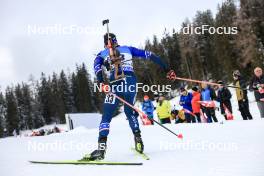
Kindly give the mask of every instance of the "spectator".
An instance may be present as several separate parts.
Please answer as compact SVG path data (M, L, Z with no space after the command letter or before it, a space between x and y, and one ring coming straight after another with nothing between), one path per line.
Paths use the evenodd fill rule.
M249 87L252 92L254 90L255 99L256 99L258 107L260 112L261 118L264 118L264 77L262 69L260 67L256 67L254 70L254 75L252 79Z
M184 87L181 87L180 90L180 94L181 94L180 98L180 102L179 103L183 108L184 109L189 111L192 112L192 103L191 105L192 98L192 94L187 91ZM189 113L185 113L185 116L187 123L192 123L190 122L195 123L196 121L194 116L193 116Z
M150 100L148 95L145 95L144 98L142 105L142 110L149 118L153 119L154 106L151 100ZM152 120L151 121L152 126L154 124Z
M185 114L184 110L178 110L180 111L176 110L172 110L171 113L171 119L174 120L175 120L175 124L182 123L186 123Z
M230 90L226 87L224 86L224 82L220 80L219 79L218 84L220 84L219 89L218 87L217 97L217 101L221 103L220 104L221 114L224 115L225 119L228 120L227 117L227 113L226 115L225 110L224 105L225 105L227 109L228 109L231 114L232 112L232 105L230 100L232 96Z
M201 123L200 112L201 106L199 102L201 97L201 95L197 87L196 86L192 88L193 93L192 94L193 97L191 102L192 106L193 113L194 113L197 119L198 123Z
M159 96L158 92L154 92L154 99L156 102L157 104L159 100Z
M204 84L201 84L202 89L201 92L201 101L212 101L216 99L216 95L214 89L213 89L209 86L207 84L203 83ZM215 114L215 107L208 107L202 106L202 110L204 114L205 113L207 117L207 121L208 123L212 123L214 120L214 122L218 122L218 121Z
M159 118L161 124L170 123L171 123L170 117L171 115L171 106L169 101L165 100L165 97L161 94L160 93L159 100L159 101L156 108L158 118Z
M243 120L252 120L252 116L249 110L249 106L247 94L247 89L246 91L247 86L245 81L242 77L239 71L240 70L235 70L233 73L234 84L237 88L236 89L236 94L239 107L239 110L241 113Z

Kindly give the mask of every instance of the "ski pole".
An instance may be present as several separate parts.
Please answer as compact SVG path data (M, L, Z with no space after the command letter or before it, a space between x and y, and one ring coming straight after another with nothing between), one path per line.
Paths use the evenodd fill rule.
M198 83L203 84L207 84L217 86L223 85L230 88L236 88L244 90L248 90L250 89L244 88L243 88L235 86L220 84L207 81L203 81L190 79L186 78L177 77L174 79L185 81Z
M183 135L181 134L177 134L162 124L157 121L153 119L148 117L145 113L136 107L132 105L120 97L113 93L110 93L122 102L128 106L133 109L144 117L145 117L154 122L169 132L174 135L181 139L183 138Z
M150 118L145 114L146 117L150 120L156 123L157 124L171 133L181 139L183 138L183 135L181 134L177 134L168 128L157 121L151 118Z

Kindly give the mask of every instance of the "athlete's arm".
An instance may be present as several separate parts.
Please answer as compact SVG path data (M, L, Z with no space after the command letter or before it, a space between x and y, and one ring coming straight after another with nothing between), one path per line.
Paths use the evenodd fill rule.
M166 71L168 71L168 65L161 60L161 58L152 53L152 52L140 49L133 47L129 47L129 48L131 52L133 57L136 57L145 59L149 59L160 66L162 68Z
M101 54L98 54L94 61L94 71L96 76L99 83L103 83L104 80L103 79L102 67L104 60L100 55Z

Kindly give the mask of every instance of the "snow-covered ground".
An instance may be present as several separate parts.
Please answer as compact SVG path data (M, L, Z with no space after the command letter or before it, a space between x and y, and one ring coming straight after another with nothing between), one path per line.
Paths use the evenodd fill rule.
M235 120L231 121L225 121L218 112L217 117L224 123L200 124L172 124L166 126L177 133L183 133L184 139L180 140L163 129L156 125L152 126L141 126L142 134L145 145L145 150L151 159L146 162L134 154L130 149L133 145L133 136L123 113L114 118L111 124L111 131L109 136L106 160L111 161L120 161L143 162L143 166L107 166L85 165L44 165L30 164L27 160L71 160L80 159L85 153L90 152L96 147L98 131L97 129L92 129L88 130L81 127L77 128L72 131L40 137L13 137L5 138L0 140L0 175L5 176L40 176L57 175L66 176L89 175L97 176L106 175L111 176L122 175L141 176L150 175L154 176L159 175L172 176L176 175L215 176L264 176L264 140L263 142L264 120L260 116L252 94L250 92L250 108L254 117L254 121L242 121L240 114L237 110L237 105L234 98L233 105ZM171 101L173 105L178 103L178 97Z

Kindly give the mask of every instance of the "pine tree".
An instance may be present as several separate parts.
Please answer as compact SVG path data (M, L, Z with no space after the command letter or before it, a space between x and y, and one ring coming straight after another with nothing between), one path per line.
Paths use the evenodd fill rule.
M72 81L73 81L74 93L77 112L95 112L96 110L96 108L94 104L94 100L92 99L93 95L92 88L92 82L90 77L84 64L83 63L81 67L78 67L77 65L77 72L76 77L74 77Z
M74 113L78 112L78 108L76 107L79 107L78 96L77 97L78 93L78 84L77 77L75 73L72 73L71 76L70 80L71 84L70 82L71 87L70 85L71 89L71 96L73 100L74 105L74 109L73 111Z
M257 3L263 4L264 3L256 0L251 1L247 1L241 0L240 2L240 6L241 6L238 12L236 23L239 29L239 34L237 37L236 41L236 45L239 51L239 56L238 60L239 66L243 71L244 75L250 75L255 66L259 66L263 65L264 61L264 50L262 41L262 37L260 35L262 32L263 28L261 28L261 24L259 22L264 17L259 15L264 12L260 12L260 10L263 11L263 9L256 9L256 7L261 8L262 5L256 6ZM246 77L249 78L248 76Z
M201 72L202 65L199 59L196 58L198 58L197 43L196 39L194 34L183 34L183 28L187 28L190 29L192 24L187 18L182 24L181 32L179 34L179 39L181 54L182 60L183 58L182 67L182 76L184 77L188 77L194 79L198 79L202 77L202 70Z
M251 27L252 25L252 30L258 39L259 44L263 46L264 46L264 22L263 24L264 18L264 1L262 0L240 0L241 12L243 16L249 20Z
M26 122L25 118L24 107L23 96L21 86L19 83L15 88L15 95L17 102L18 117L19 119L19 130L23 130L27 129L26 126Z
M22 92L23 98L22 111L24 116L26 127L26 129L33 129L34 124L33 121L33 111L32 107L33 97L32 98L30 90L29 85L23 83L22 86Z
M228 74L223 74L221 79L226 80L224 81L232 80L232 74L233 70L238 69L239 69L238 64L239 52L236 46L235 39L236 41L236 35L232 34L216 34L215 37L215 42L216 56L220 67L225 69L225 73L227 73ZM235 26L235 21L237 17L237 12L235 4L233 0L228 0L224 2L219 6L218 7L218 11L216 15L215 26L218 27L224 27L228 28ZM231 31L226 31L229 32Z
M214 35L211 34L207 31L205 31L204 34L195 34L196 44L196 48L198 52L198 58L201 63L201 71L203 75L203 79L218 78L220 77L219 70L217 66L219 65L215 56L215 54ZM209 10L203 11L205 12L198 11L193 22L194 27L200 27L205 24L210 26L214 26L214 20L212 14L213 13Z
M0 138L4 137L4 127L5 129L4 125L4 121L6 114L6 105L4 97L1 91L0 93Z
M41 99L40 99L38 91L39 89L40 91L40 87L38 82L36 82L34 90L35 89L37 90L33 91L32 92L33 98L32 102L33 120L34 128L38 128L44 125L45 124L45 120L43 116L42 109Z
M51 90L51 102L50 100L51 105L50 107L51 109L53 120L57 122L55 123L60 123L61 119L62 121L62 116L64 119L64 113L65 111L64 106L62 100L62 99L59 88L57 74L55 73L53 73L52 78L50 82Z
M42 110L40 100L38 90L39 92L40 88L39 81L35 80L33 76L34 75L30 75L28 86L29 86L29 90L31 97L31 106L32 112L33 128L38 128L44 125L45 123L45 121L42 114Z
M181 68L182 62L181 53L180 49L179 40L179 36L177 33L173 32L173 34L168 33L167 34L165 30L165 36L161 39L161 43L164 49L163 49L165 53L164 54L163 58L167 59L166 60L165 62L167 63L169 68L172 69L174 69L176 71L177 75L181 75L183 71L182 66ZM177 84L173 83L172 85L171 81L166 80L168 79L163 75L165 75L164 71L163 74L161 76L162 78L161 83L165 83L167 85L171 84L172 88L175 89Z
M38 92L38 95L39 101L41 105L41 113L44 119L46 124L50 124L52 123L53 111L54 113L53 108L54 110L53 104L51 88L50 83L50 79L48 82L44 73L42 73L41 76L41 80Z
M7 108L6 113L6 121L8 133L8 135L12 135L14 130L17 132L18 132L19 128L19 122L18 111L17 102L15 97L13 88L7 87L6 92L6 96L5 94L6 100L6 104Z
M62 70L60 74L60 76L58 84L61 96L63 101L64 107L66 113L70 113L73 112L74 107L73 103L73 99L71 95L71 92L69 82L63 70Z

